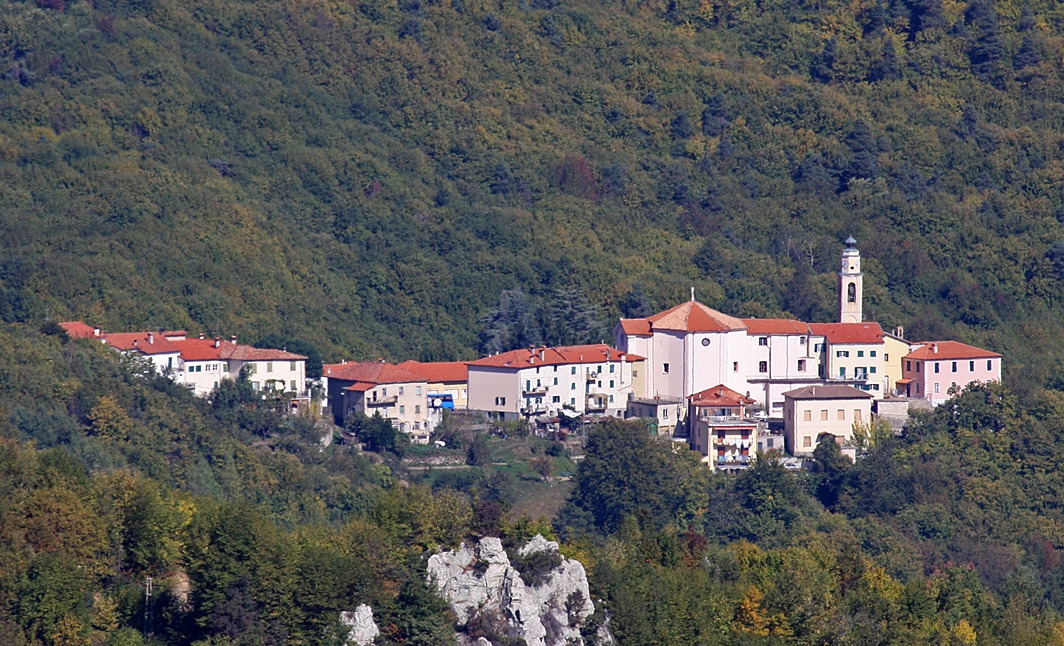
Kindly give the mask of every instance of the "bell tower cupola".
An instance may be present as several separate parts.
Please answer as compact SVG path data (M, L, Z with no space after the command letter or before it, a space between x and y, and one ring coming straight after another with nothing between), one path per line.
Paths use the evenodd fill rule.
M861 268L860 253L856 247L857 241L851 236L845 241L846 247L841 254L841 269L839 273L839 322L846 323L859 323L863 321L862 303L863 295L863 275Z

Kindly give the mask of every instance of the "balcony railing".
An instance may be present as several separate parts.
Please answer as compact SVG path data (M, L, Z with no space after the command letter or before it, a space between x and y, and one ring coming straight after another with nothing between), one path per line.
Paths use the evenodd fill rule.
M368 406L387 406L396 404L399 396L390 396L392 397L387 397L371 399L367 399L365 403Z
M542 396L546 394L548 390L548 386L537 386L532 388L527 388L522 391L522 395L526 397Z

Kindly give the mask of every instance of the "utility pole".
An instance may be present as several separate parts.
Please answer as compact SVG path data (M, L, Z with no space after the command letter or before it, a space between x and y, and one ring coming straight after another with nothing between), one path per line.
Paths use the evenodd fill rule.
M152 634L153 622L152 604L153 588L153 578L149 576L145 578L145 590L144 631L144 635L149 638Z

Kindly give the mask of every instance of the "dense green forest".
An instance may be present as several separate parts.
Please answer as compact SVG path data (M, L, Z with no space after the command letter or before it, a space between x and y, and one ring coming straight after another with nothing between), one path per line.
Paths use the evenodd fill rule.
M552 523L519 515L514 504L530 479L492 464L514 439L466 437L469 468L432 474L407 468L401 443L383 440L376 420L360 420L351 428L381 453L364 454L350 444L319 445L322 429L312 418L279 416L243 381L231 382L205 400L90 340L71 341L22 326L0 327L4 369L0 382L0 643L22 646L240 646L343 643L338 613L368 602L382 631L378 644L455 645L455 617L424 581L426 556L482 535L500 536L512 547L540 532L561 538L564 553L585 563L598 612L586 625L588 637L605 620L621 644L1008 644L1064 644L1064 476L1058 466L1064 458L1064 393L1054 389L1021 395L1000 384L973 387L949 403L915 417L900 437L875 435L868 456L853 465L831 442L817 448L813 469L793 474L768 455L739 477L712 473L691 452L648 435L643 424L609 421L592 428L567 501ZM566 457L559 444L527 437L538 449L530 464L543 476ZM154 577L154 596L145 603L144 580ZM490 627L458 626L473 637Z
M9 0L0 3L0 240L0 317L9 322L78 318L110 328L181 327L255 340L280 335L317 346L325 357L461 358L480 350L479 324L499 303L500 290L520 290L544 311L562 294L577 293L597 308L606 323L624 310L637 283L654 309L673 305L694 285L702 301L734 314L829 320L840 240L854 234L866 259L866 313L889 328L903 324L914 338L952 336L1003 351L1012 385L1032 390L1057 374L1064 323L1056 306L1064 286L1062 166L1064 133L1064 8L1051 0L823 0L816 2L729 0L655 0L600 3L583 0L368 0L364 2Z

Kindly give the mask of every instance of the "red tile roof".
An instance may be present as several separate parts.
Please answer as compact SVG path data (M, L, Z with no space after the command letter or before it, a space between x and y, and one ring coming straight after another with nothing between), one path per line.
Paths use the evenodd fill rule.
M692 332L717 332L747 329L740 319L725 314L692 300L681 304L647 318L654 330L670 330Z
M370 384L366 389L376 384L407 383L427 382L426 378L413 372L391 364L379 362L360 362L356 363L327 364L323 366L323 375L328 378Z
M424 377L426 381L443 383L450 382L458 382L463 383L468 381L468 366L464 361L450 362L420 362L409 360L396 365L398 367Z
M694 394L688 397L692 404L696 406L713 406L740 407L754 404L755 400L729 388L723 385L719 385Z
M904 359L931 360L969 359L982 358L992 358L1001 357L1001 354L965 344L955 341L937 341L935 342L921 342L923 346L909 353Z
M58 324L62 327L67 334L69 338L91 338L97 336L95 328L80 321L74 321L70 322L62 322Z
M884 333L880 325L875 322L865 322L863 323L813 323L809 325L813 334L825 337L828 344L882 344Z
M809 324L797 320L787 319L758 319L741 319L746 326L748 335L808 335L811 333Z
M102 338L111 346L123 351L136 351L144 355L175 354L179 352L179 348L171 341L159 334L147 332L132 332L130 333L106 333Z
M620 319L620 325L627 336L650 336L652 333L650 320L644 318L636 319Z
M182 359L189 361L235 360L240 361L296 361L305 360L306 356L288 352L283 350L255 348L251 346L237 344L230 341L194 338L174 341L169 342L179 349Z
M468 362L468 366L520 369L538 365L560 365L605 362L619 362L623 356L629 361L642 361L644 357L624 353L604 344L594 344L592 345L570 346L564 347L514 350Z

